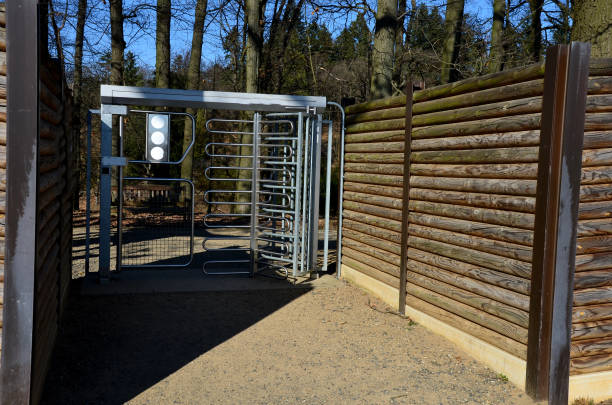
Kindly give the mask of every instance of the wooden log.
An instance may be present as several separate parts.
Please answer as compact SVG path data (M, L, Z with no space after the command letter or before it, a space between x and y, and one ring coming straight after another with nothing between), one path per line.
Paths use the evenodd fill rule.
M349 163L351 162L345 164L345 171L350 172L367 173L380 174L403 175L403 164L395 164L373 163Z
M451 279L461 286L444 282L438 279L438 277L443 277L442 273L437 273L435 268L413 261L408 262L408 269L407 278L408 282L437 293L472 307L523 327L528 327L528 314L527 312L471 291L467 288L487 291L483 286L476 286L474 280L454 278L451 275Z
M418 115L413 116L412 121L413 127L419 127L469 121L474 121L502 117L509 118L513 116L537 113L541 112L542 108L542 96L519 99L515 99L499 102L435 112Z
M612 130L612 113L587 113L585 117L585 131L607 131Z
M456 246L460 246L494 254L531 263L532 255L532 251L531 247L505 242L498 241L485 238L447 231L411 223L409 226L409 233L412 235L436 241L451 243Z
M601 149L589 149L583 150L582 163L583 167L593 166L597 166L612 165L612 148L603 148Z
M343 255L342 259L342 263L356 270L388 285L397 289L399 286L399 279L387 273L378 270L348 256Z
M360 213L368 214L384 218L393 219L391 220L401 221L402 215L402 211L397 209L393 209L374 205L345 200L343 203L343 207L344 209Z
M570 359L570 375L577 375L612 370L612 355L608 354L603 354L594 356L582 357L574 358Z
M346 218L343 220L343 224L345 231L348 230L358 231L358 232L372 236L385 241L391 251L396 252L396 245L398 249L401 239L401 234L387 229L374 226Z
M39 93L40 99L45 106L53 111L57 113L61 113L63 109L62 103L59 97L43 83L41 83L39 87Z
M498 88L501 93L505 91L501 86L542 78L544 73L544 63L535 64L523 67L471 78L418 91L415 91L413 99L415 104L422 101L471 92L488 88Z
M612 58L592 58L589 63L589 76L612 76Z
M596 253L576 255L576 272L586 271L593 270L598 270L612 268L612 252L604 252L602 253Z
M398 254L394 254L386 250L383 250L351 238L347 236L343 238L343 248L347 247L355 250L356 251L386 263L392 266L400 266L400 257Z
M535 209L535 197L511 196L480 193L471 193L443 190L436 190L412 188L410 191L410 199L417 200L439 202L443 202L451 204L464 205L478 207L534 213Z
M416 103L413 106L413 115L416 115L438 111L454 109L509 100L513 100L541 95L543 94L543 78L514 84L508 84L501 88L497 87L439 99Z
M532 246L533 242L533 231L484 223L424 214L420 213L409 213L409 222L417 224L477 236L515 243L527 246Z
M612 319L612 303L607 303L603 304L589 306L582 306L584 307L574 306L572 309L572 323L582 323L591 322L609 319Z
M608 218L603 219L591 219L579 220L577 228L577 234L579 238L584 237L592 236L605 235L612 234L612 221Z
M602 201L607 201L609 205L612 205L612 184L598 184L594 185L585 185L580 187L580 202L584 203Z
M572 342L570 352L570 357L573 358L597 355L608 354L612 354L612 337L605 339L595 339Z
M343 213L344 218L345 218L365 224L370 225L377 227L387 229L396 232L400 232L401 227L401 223L397 221L386 218L365 214L349 210L344 210Z
M346 227L343 231L343 235L350 239L354 241L362 241L366 244L384 251L389 252L399 257L401 253L401 249L399 243L390 243L388 240L376 237L366 233L356 231L350 228Z
M402 185L403 177L394 175L382 175L365 173L345 173L345 181L350 182L363 183L379 185L385 185L397 187L401 187Z
M531 264L522 261L506 258L492 254L437 241L422 238L414 236L409 236L409 246L418 249L468 263L524 278L529 280L531 273Z
M597 166L593 167L584 167L582 170L581 185L587 185L608 183L612 183L612 166Z
M345 136L345 142L347 145L351 143L378 142L388 141L390 142L403 140L405 136L405 130L393 130L391 131L373 132L369 133L347 134Z
M608 252L612 251L612 235L606 235L602 236L583 237L578 239L577 244L577 254L593 253L600 252Z
M536 180L520 180L498 179L462 178L438 177L415 176L411 176L410 183L411 187L442 190L449 190L470 192L483 193L491 193L511 195L535 196L536 184Z
M573 300L575 306L584 306L591 305L604 304L612 302L612 286L605 286L601 287L591 288L576 290L574 292L574 302Z
M467 333L522 359L526 359L527 353L526 345L520 343L514 340L500 334L488 328L468 320L411 295L407 295L406 300L407 305L425 313L449 325Z
M403 163L403 153L346 153L345 156L345 161L351 163Z
M431 304L469 320L482 326L490 329L512 339L524 344L527 342L527 329L504 320L485 312L433 291L409 282L406 287L408 295L414 296Z
M442 216L473 221L525 229L532 230L534 225L534 215L527 213L480 208L423 201L413 200L409 202L410 211Z
M571 335L572 341L576 340L576 341L585 339L604 338L608 337L612 335L612 319L606 319L606 320L590 322L580 323L576 323L572 324Z
M373 205L401 210L402 208L402 201L396 198L385 196L354 192L352 191L348 191L343 194L345 200L364 203Z
M345 148L345 152L348 153L356 152L363 153L404 153L404 142L392 142L388 141L386 142L355 143L346 144Z
M378 270L386 273L394 277L399 277L399 266L391 264L382 260L378 259L363 253L349 247L343 247L343 255L350 257L355 260L365 264Z
M345 107L345 112L347 116L361 113L379 109L394 108L392 107L405 106L406 104L406 96L404 95L402 96L388 97L376 100L358 104L353 105Z
M395 198L402 198L402 189L399 187L386 186L382 186L374 184L370 184L350 182L344 182L344 188L345 192L352 191L362 192L368 194L374 195L375 194L385 196L389 196Z
M461 275L455 271L451 271L426 263L418 259L408 259L410 270L420 274L424 276L433 278L440 281L471 292L494 300L525 311L529 310L529 298L527 295L515 292L506 288L497 286L496 284L491 284L477 278ZM432 257L428 253L426 257Z
M438 125L425 127L418 127L413 129L412 133L413 139L418 139L462 136L520 131L535 130L540 129L540 114L530 114L518 116L486 119L482 120ZM378 123L368 123L370 127L377 128ZM601 126L599 122L592 125ZM357 125L365 125L367 124L355 124Z
M394 119L390 120L374 121L359 123L351 124L346 126L346 133L349 134L369 132L376 132L385 131L400 130L404 129L405 124L405 120L403 119Z
M346 121L345 121L347 125L351 124L358 123L373 121L379 121L391 119L395 119L405 117L406 112L405 103L398 107L396 107L364 111L358 114L347 115Z
M539 145L539 131L531 130L533 131L526 131L465 136L419 139L412 141L412 151L441 150L464 149L470 149L504 147L535 146Z
M609 268L604 270L587 271L583 272L575 273L574 282L574 290L589 288L607 286L612 286L612 272Z
M413 152L411 155L411 162L419 163L459 164L458 163L472 164L479 163L533 163L538 162L538 147L516 147L514 148L480 149L440 151L427 151Z
M591 95L587 96L586 112L591 113L612 112L612 94L599 94L597 95Z
M590 77L588 84L588 95L595 94L607 94L612 93L612 77Z
M428 176L432 177L436 176L455 177L472 177L496 179L537 179L537 164L532 163L524 164L486 164L464 165L419 164L414 163L410 166L411 175L420 176Z
M584 137L583 149L609 148L612 147L612 131L593 131L591 132L585 132Z

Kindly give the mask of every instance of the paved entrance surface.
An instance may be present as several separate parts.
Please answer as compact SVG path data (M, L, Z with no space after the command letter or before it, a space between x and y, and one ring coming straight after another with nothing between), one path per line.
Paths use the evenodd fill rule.
M169 281L174 287L157 290L150 286L139 291L115 285L105 290L83 285L85 294L75 294L68 308L47 382L43 403L54 404L351 404L531 404L528 398L504 378L476 362L445 339L430 333L423 327L387 312L385 304L371 298L361 290L328 276L314 282L303 280L297 287L283 282L243 280L220 280L216 288L186 288L190 282Z

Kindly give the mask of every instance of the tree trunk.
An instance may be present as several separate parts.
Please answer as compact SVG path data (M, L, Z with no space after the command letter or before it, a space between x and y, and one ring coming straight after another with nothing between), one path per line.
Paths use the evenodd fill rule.
M374 44L372 55L372 72L370 86L370 99L377 99L387 97L392 95L392 84L394 53L394 46L397 21L397 0L378 0L378 7L376 17L376 22Z
M398 93L404 90L407 71L407 64L405 63L405 53L406 51L404 39L405 29L404 29L407 10L407 0L400 0L399 3L398 17L397 21L395 39L395 54L394 77L395 90L394 93Z
M156 72L155 70L156 87L161 88L169 88L170 82L170 35L171 13L171 0L157 0L157 14L156 37Z
M262 46L262 31L260 22L261 16L261 5L260 0L247 0L246 3L247 34L246 51L246 92L251 93L257 93L258 89L258 74L261 56Z
M75 135L74 138L75 163L75 178L76 182L74 204L74 208L78 210L80 186L80 178L81 134L83 126L82 113L82 63L83 53L84 33L87 11L87 0L79 0L78 6L76 32L75 39L73 89L73 97L74 103L72 120L72 124Z
M464 0L449 0L446 7L445 24L445 39L442 52L441 83L447 83L459 80L460 76L459 72L456 68L460 46L462 31L464 7Z
M124 79L123 75L124 67L124 53L125 45L123 31L123 23L124 21L122 0L110 0L111 45L111 66L110 81L112 85L123 85ZM119 156L119 116L113 116L112 155ZM118 183L116 176L111 176L111 189L116 188ZM116 200L117 193L112 193L113 200Z
M494 73L503 70L503 60L504 56L503 42L505 11L506 7L505 0L494 0L493 5L493 21L491 34L491 38L489 60L489 73Z
M612 2L609 0L582 0L574 2L574 11L573 16L574 24L572 30L572 40L577 41L591 42L591 57L598 58L604 57L608 58L612 57Z
M537 62L541 60L542 46L542 36L541 15L543 4L543 0L529 0L531 18L530 33L529 37L530 47L530 56L533 62Z
M207 10L207 0L198 0L196 6L194 23L193 27L192 44L187 75L187 89L196 90L200 89L200 73L204 23ZM181 166L181 178L192 179L193 157L193 148L183 162ZM195 133L192 133L192 124L191 119L187 116L185 123L183 145L183 154L186 150L191 142L191 136L195 137ZM187 108L186 112L195 117L196 111L192 108Z
M262 26L260 22L262 15L262 4L261 0L247 0L245 14L247 31L246 52L246 83L245 88L247 93L257 93L259 88L258 85L259 71L262 49ZM235 193L235 201L244 205L233 205L232 208L233 213L240 214L250 213L250 206L245 203L250 202L251 196L247 193ZM252 166L254 157L242 157L237 159L239 168L247 168ZM246 191L251 189L252 184L247 181L236 181L236 190L241 191ZM256 155L256 151L253 151L251 146L240 146L240 156ZM253 138L251 134L243 134L240 139L240 143L244 145L248 145L252 144ZM238 170L237 177L241 179L250 179L251 175L251 170ZM248 131L251 129L245 126L244 131ZM253 117L243 117L248 120Z

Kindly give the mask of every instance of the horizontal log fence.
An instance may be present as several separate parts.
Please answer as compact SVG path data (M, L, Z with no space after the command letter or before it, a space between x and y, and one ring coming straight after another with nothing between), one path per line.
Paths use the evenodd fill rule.
M347 278L356 272L397 292L399 310L409 307L510 355L524 368L513 381L526 389L533 397L557 403L567 402L570 376L607 372L607 384L612 387L612 60L588 60L588 45L576 43L549 49L547 62L422 90L408 89L406 94L347 107L343 201L342 260Z

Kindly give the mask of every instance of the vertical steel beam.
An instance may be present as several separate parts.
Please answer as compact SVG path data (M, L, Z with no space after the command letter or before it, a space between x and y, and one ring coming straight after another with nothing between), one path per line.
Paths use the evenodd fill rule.
M322 122L322 117L319 113L316 120L313 123L312 143L310 159L311 166L309 200L310 204L309 215L310 222L309 227L309 233L308 237L310 241L309 245L308 260L309 264L308 269L311 273L311 277L318 278L317 258L318 252L318 231L320 182L321 154Z
M110 237L111 225L110 221L111 217L111 167L100 165L100 181L99 185L100 197L99 222L99 271L98 276L100 282L108 282L110 278ZM113 115L109 113L105 113L105 106L101 105L101 137L100 154L102 157L107 156L112 156L112 121Z
M332 162L332 150L333 128L333 121L326 121L328 128L327 156L326 161L326 184L325 207L324 237L324 256L322 269L325 273L328 268L329 231L330 210L331 188Z
M569 382L569 356L574 273L575 267L576 241L586 98L588 82L588 67L590 48L588 44L574 42L570 45L558 45L548 50L546 63L538 173L532 271L526 385L527 392L538 401L548 399L550 403L567 403Z
M407 269L408 234L409 220L409 203L410 181L410 169L412 122L413 88L413 83L409 81L406 88L405 134L404 145L403 191L402 198L402 213L400 257L400 270L398 310L400 314L405 315L406 295Z
M257 272L258 248L257 238L258 210L258 191L259 168L258 168L260 122L260 114L255 112L253 120L252 151L252 167L251 190L251 218L250 241L251 265L251 277Z
M40 30L37 1L31 0L6 2L7 28L7 102L7 196L5 240L5 271L4 294L0 391L0 404L29 404L31 399L31 390L35 296L35 281L37 233L38 126L39 122L38 95L40 51L39 34Z

